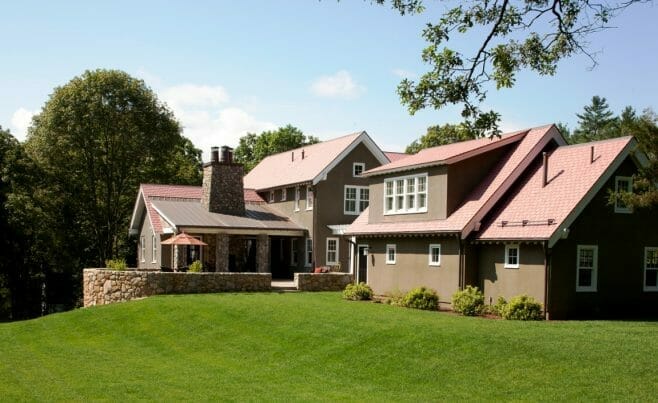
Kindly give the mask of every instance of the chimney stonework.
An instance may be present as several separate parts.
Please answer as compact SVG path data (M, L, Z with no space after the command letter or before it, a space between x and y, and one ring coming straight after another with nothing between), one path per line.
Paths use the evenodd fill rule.
M244 170L242 164L233 163L231 157L218 160L213 157L209 163L204 164L201 203L207 208L209 212L241 216L245 216L244 189L243 180ZM223 148L222 152L227 152Z

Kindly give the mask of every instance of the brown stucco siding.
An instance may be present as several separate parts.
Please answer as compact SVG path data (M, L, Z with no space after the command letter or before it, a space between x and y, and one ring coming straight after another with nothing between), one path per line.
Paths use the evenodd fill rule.
M504 263L505 257L505 244L486 244L477 246L479 283L471 284L478 286L483 290L486 304L495 303L499 296L508 300L512 297L523 294L531 296L544 305L545 298L545 270L544 259L545 255L543 245L534 243L519 243L519 268L506 268Z
M404 238L366 238L358 239L357 244L369 244L368 257L368 283L377 294L384 294L402 292L406 292L415 287L424 286L434 289L439 294L441 303L449 303L453 293L459 289L459 241L454 237L446 236L442 237ZM441 266L429 266L429 244L441 244ZM396 264L387 264L385 254L387 244L396 244Z
M616 176L630 176L637 171L631 160L626 160L587 207L583 211L571 226L568 237L557 242L551 252L549 311L552 319L600 316L628 316L648 314L658 315L658 292L643 292L644 272L644 247L658 247L658 212L656 208L652 210L638 209L631 214L615 213L614 206L607 204L608 190L614 190ZM596 245L598 251L597 292L576 292L577 258L577 245Z

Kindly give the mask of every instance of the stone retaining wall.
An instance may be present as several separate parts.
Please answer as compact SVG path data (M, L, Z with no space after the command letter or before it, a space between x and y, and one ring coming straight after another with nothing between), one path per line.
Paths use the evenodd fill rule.
M294 273L294 279L295 287L300 291L342 291L349 284L353 282L353 276L348 273L338 273L332 272L330 273Z
M271 291L271 273L231 273L227 272L193 273L146 271L129 270L121 271L102 269L85 269L83 274L84 306L102 305L160 294L177 294L210 293L238 291Z

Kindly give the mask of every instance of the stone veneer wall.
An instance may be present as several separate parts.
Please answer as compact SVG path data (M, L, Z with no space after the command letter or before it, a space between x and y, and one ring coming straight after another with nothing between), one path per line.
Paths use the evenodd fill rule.
M342 291L349 284L353 282L353 275L348 273L335 273L294 273L294 279L295 287L300 291Z
M211 212L241 216L245 216L245 208L243 184L244 169L241 164L229 162L211 162L204 165L203 175L201 203Z
M271 273L186 273L130 270L122 271L103 269L85 269L83 274L84 306L102 305L130 300L160 294L177 294L210 293L238 291L271 291Z

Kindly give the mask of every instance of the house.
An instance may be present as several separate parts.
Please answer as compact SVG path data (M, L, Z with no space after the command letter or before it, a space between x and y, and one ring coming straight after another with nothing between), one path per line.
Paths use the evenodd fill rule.
M199 259L209 271L248 271L271 272L274 278L291 278L295 271L308 271L317 266L329 266L345 272L349 266L347 239L341 236L344 230L369 203L367 180L358 176L364 171L390 161L364 131L331 140L267 157L245 176L241 164L234 163L230 148L213 149L210 162L204 165L203 185L199 187L144 184L140 186L130 225L130 233L139 237L138 267L148 269L170 268L179 269ZM180 232L191 233L209 246L162 246L163 241Z
M348 238L343 236L344 230L369 204L368 180L359 176L366 171L391 161L379 148L366 132L362 131L330 140L266 157L244 177L244 188L252 189L268 203L269 207L306 230L304 238L272 237L272 272L275 277L290 277L294 271L308 271L314 267L325 266L341 271L348 271L350 262Z
M480 286L488 303L501 296L506 298L525 293L542 302L549 318L589 316L621 310L647 309L656 313L658 298L656 275L658 271L658 216L655 210L634 211L619 202L614 206L607 203L609 191L630 188L633 174L646 162L646 157L638 151L636 141L628 137L572 146L568 146L555 126L550 125L503 135L492 140L480 139L432 148L364 172L362 176L369 179L370 205L345 232L352 240L355 271L358 281L366 281L380 294L408 290L419 285L436 289L445 306L454 292L468 285Z

